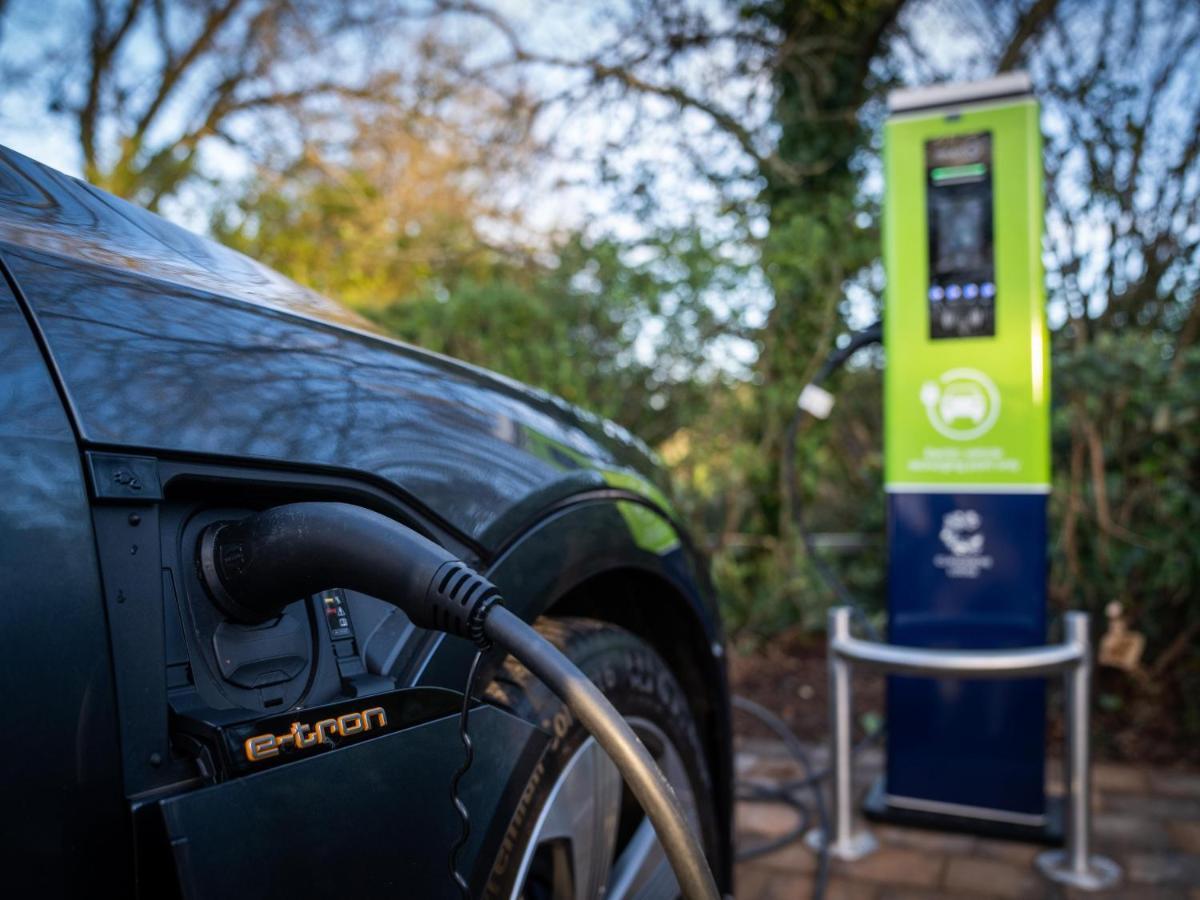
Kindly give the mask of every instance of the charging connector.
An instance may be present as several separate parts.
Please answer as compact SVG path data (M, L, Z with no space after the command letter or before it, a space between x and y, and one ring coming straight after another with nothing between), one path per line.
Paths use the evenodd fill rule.
M203 580L216 604L231 618L248 624L266 621L278 616L283 608L300 597L334 587L352 588L399 606L417 627L454 634L484 645L482 625L487 610L500 598L498 589L447 550L394 520L352 504L329 502L303 502L272 508L238 521L214 523L201 535L198 557Z
M228 616L247 623L270 620L295 599L335 587L356 590L398 606L416 626L464 637L486 648L492 641L525 665L562 699L612 760L651 821L686 900L719 900L718 890L699 843L671 787L646 748L601 691L575 665L519 617L500 606L500 593L489 581L440 546L386 516L346 503L308 502L275 507L234 522L217 523L202 533L198 549L198 568L214 601Z

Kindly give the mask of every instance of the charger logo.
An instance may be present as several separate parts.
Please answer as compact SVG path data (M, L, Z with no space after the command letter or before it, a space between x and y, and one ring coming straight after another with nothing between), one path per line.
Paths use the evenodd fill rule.
M931 424L941 435L954 440L971 440L988 432L996 422L1000 409L1000 394L993 381L985 373L969 368L957 368L946 371L935 381L927 381L921 387L919 397Z
M936 554L933 559L934 566L944 571L948 577L974 579L993 567L994 561L992 557L984 554L985 542L982 517L976 510L962 509L947 512L943 517L941 529L938 536L950 554Z
M334 737L346 737L366 732L375 727L385 727L387 723L386 712L380 706L361 711L321 720L311 725L293 721L289 732L281 735L268 734L258 735L247 739L244 743L246 759L252 762L260 761L278 755L282 749L290 744L297 750L307 749L321 743L332 744Z
M954 556L961 557L979 554L983 550L985 539L984 535L980 530L983 521L976 510L954 510L944 515L939 537Z

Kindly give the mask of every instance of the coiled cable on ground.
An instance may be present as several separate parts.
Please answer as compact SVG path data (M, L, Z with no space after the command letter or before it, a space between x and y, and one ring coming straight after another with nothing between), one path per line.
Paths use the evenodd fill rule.
M803 775L799 778L772 785L743 780L737 783L737 796L740 801L783 803L798 813L798 823L791 830L771 840L742 849L736 854L739 862L751 860L776 851L802 838L812 822L806 802L800 792L810 790L816 814L816 824L824 833L828 833L829 825L828 814L821 785L829 771L815 769L806 749L800 740L781 718L760 704L747 698L735 695L732 699L733 707L754 716L781 741L791 756L800 764ZM827 888L829 873L828 854L823 845L818 852L818 865L814 879L813 900L821 900Z

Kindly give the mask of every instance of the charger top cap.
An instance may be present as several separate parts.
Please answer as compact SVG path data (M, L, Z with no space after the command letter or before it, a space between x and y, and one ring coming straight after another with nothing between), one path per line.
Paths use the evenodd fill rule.
M1032 94L1032 82L1028 73L1021 71L1003 73L993 78L974 82L932 85L900 89L890 92L888 96L888 109L892 114L994 100L1016 98Z

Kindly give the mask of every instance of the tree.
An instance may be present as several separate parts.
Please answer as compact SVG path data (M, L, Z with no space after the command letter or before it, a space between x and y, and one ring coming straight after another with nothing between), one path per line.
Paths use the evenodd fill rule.
M28 99L42 103L41 118L68 119L76 136L83 175L91 182L152 209L203 174L203 151L219 143L241 151L254 147L265 134L278 135L299 111L318 109L332 102L392 103L415 79L386 47L410 22L401 3L360 4L339 0L203 0L183 4L145 0L66 2L47 4L17 3L0 8L5 28L0 49L7 63L1 71L7 100ZM79 21L82 28L60 27L62 21ZM61 41L47 45L45 35L61 35ZM410 34L407 44L420 43Z
M502 263L506 251L490 248L479 227L483 219L517 229L519 222L493 206L484 188L504 176L496 160L469 159L450 124L423 122L407 110L359 117L342 141L308 142L298 155L290 151L256 168L254 175L226 190L224 204L215 211L211 227L217 239L361 311L378 310L402 299L446 289L446 282L470 277L482 282Z

